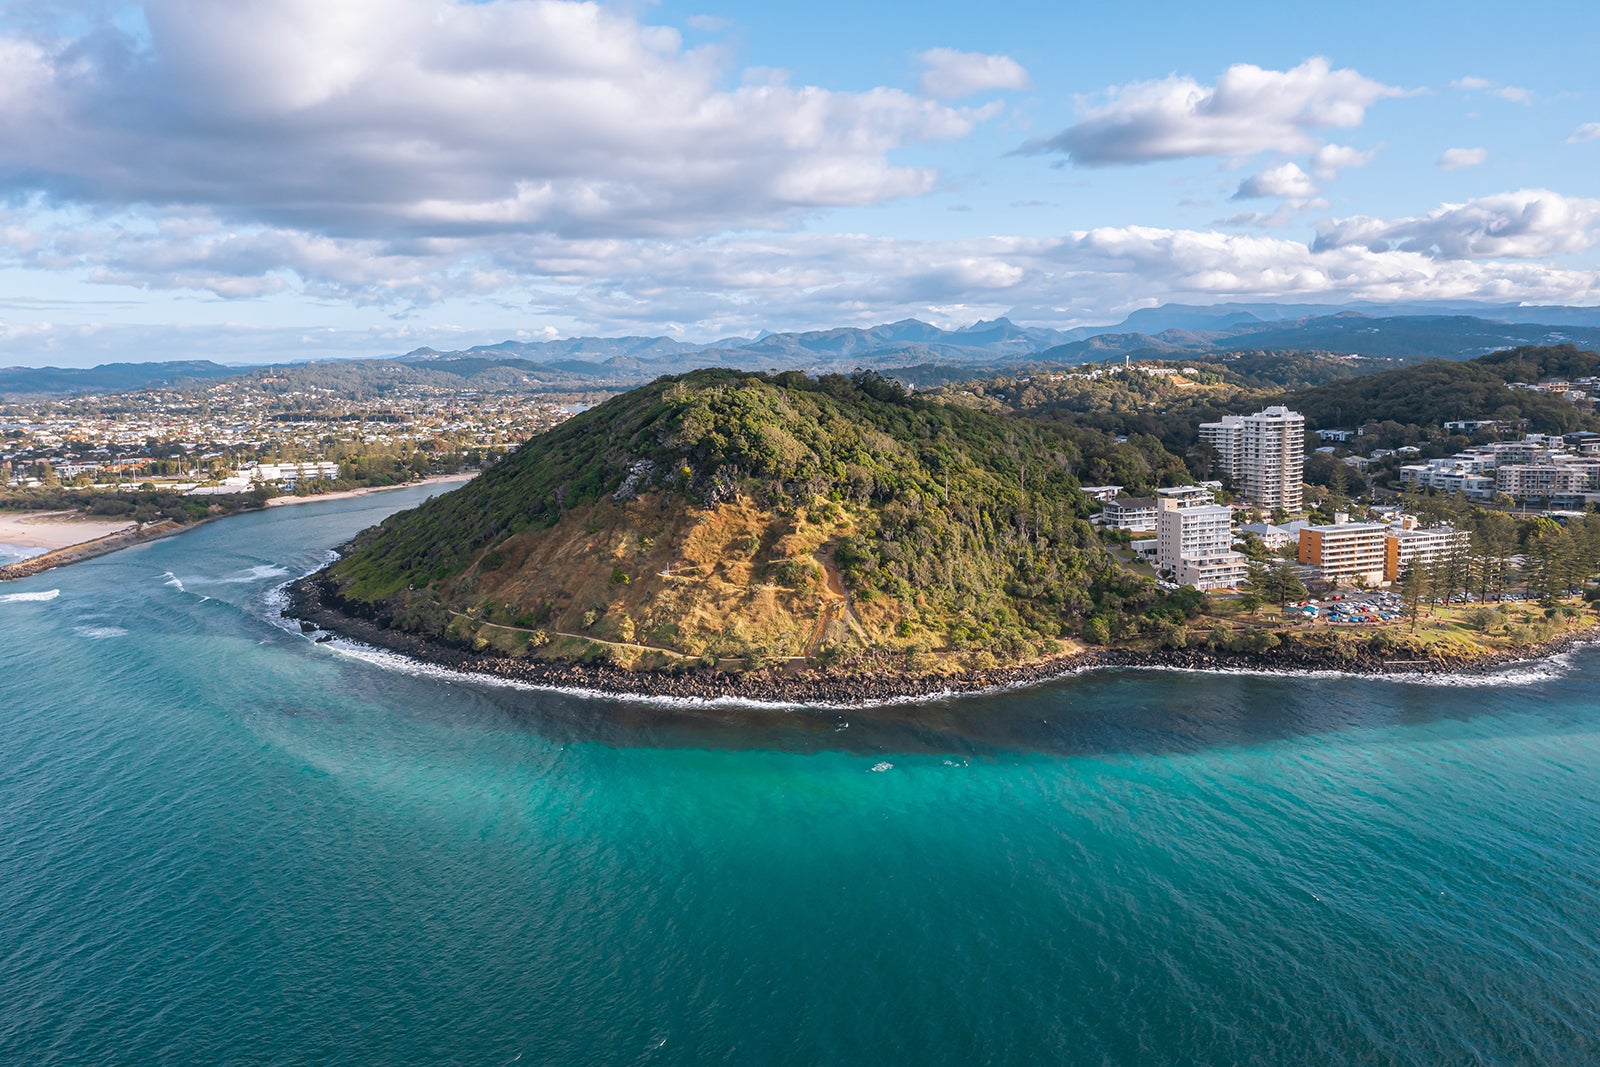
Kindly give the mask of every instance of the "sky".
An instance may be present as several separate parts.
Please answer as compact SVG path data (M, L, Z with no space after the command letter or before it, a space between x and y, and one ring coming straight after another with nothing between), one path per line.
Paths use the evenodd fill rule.
M1118 323L1129 311L1171 302L1479 300L1500 303L1600 305L1600 3L1407 2L1326 5L1027 2L977 4L680 2L574 3L563 0L146 0L142 3L0 0L0 365L86 366L109 361L205 358L233 364L363 355L581 335L664 335L691 341L917 318L950 328L993 317L1057 327Z

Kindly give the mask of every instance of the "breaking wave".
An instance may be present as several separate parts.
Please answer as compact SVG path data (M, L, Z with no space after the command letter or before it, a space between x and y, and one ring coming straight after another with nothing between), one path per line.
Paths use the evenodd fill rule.
M0 603L41 602L55 600L60 594L59 588L46 591L0 594Z

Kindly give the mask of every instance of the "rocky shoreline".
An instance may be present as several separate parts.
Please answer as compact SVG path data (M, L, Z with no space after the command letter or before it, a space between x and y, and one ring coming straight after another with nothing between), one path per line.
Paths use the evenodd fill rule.
M1115 668L1292 673L1331 672L1353 675L1413 675L1481 673L1558 654L1600 636L1594 628L1575 631L1546 642L1469 658L1396 659L1363 648L1350 657L1310 644L1288 642L1267 652L1218 652L1199 650L1102 648L1028 664L944 675L908 675L890 666L828 670L813 667L790 673L769 670L735 674L703 666L674 671L632 671L602 664L522 659L473 652L422 636L392 629L345 602L318 573L289 584L284 614L308 632L323 631L449 669L541 686L590 690L617 695L711 700L720 698L790 704L868 705L1039 684L1089 670Z

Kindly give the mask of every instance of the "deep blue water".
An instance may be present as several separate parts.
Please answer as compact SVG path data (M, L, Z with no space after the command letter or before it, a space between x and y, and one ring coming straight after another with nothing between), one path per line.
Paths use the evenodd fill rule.
M1596 1063L1600 1051L1600 655L1589 651L1485 685L1133 672L1094 674L1014 693L866 710L657 706L481 685L314 643L273 623L272 590L360 528L425 494L408 490L229 519L175 538L0 587L0 1063L207 1064Z

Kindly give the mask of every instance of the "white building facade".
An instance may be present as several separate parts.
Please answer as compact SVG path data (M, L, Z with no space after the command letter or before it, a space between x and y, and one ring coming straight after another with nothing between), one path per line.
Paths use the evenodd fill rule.
M1229 415L1215 423L1201 423L1198 435L1218 452L1224 470L1242 497L1265 508L1280 508L1292 512L1300 510L1303 504L1303 486L1305 423L1303 416L1280 405L1268 407L1252 415Z
M1179 585L1190 585L1201 590L1239 587L1248 575L1247 559L1232 549L1232 509L1213 503L1209 491L1187 492L1198 487L1185 487L1181 490L1162 490L1158 505L1156 566L1163 572L1170 573Z

